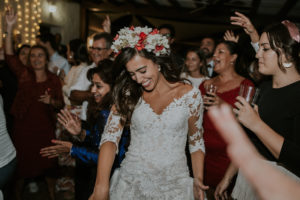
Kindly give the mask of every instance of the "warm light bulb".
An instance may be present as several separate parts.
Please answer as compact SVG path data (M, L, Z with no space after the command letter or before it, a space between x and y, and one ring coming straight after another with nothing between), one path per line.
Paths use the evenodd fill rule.
M29 24L29 21L25 21L26 24Z
M29 42L28 38L27 40L25 40L26 43L30 43Z
M56 12L56 6L54 5L49 5L49 8L48 9L50 13L52 13Z

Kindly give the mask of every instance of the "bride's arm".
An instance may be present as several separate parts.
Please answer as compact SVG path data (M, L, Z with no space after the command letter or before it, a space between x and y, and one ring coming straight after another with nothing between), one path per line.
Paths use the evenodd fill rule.
M99 153L98 161L97 172L96 180L94 190L92 195L89 200L102 200L109 199L109 180L112 166L115 158L116 146L113 142L105 142L101 147Z
M203 185L203 178L204 162L205 150L203 138L203 133L202 122L203 110L204 108L203 103L200 92L198 90L193 96L190 101L189 104L190 112L190 116L188 120L189 129L189 133L188 137L189 141L189 148L191 155L193 175L194 175L194 195L196 199L204 199L204 190L208 189L208 187Z
M118 152L118 144L123 130L123 126L121 124L121 116L117 114L114 106L111 111L101 139L99 155L98 160L97 173L95 185L93 193L90 198L90 200L104 200L109 199L109 182L111 171L112 166L115 158L116 152Z

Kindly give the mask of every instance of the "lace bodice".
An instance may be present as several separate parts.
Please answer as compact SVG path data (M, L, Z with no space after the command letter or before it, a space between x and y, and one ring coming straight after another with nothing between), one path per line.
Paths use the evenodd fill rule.
M185 151L186 142L189 138L189 148L191 153L200 150L204 152L204 143L202 137L202 124L203 104L200 92L196 87L192 89L181 97L172 101L159 115L152 110L151 105L141 98L136 106L132 115L130 130L131 134L131 138L130 145L121 166L120 170L116 172L112 178L110 191L111 199L139 199L193 199L193 182L189 175ZM103 134L100 145L108 141L113 142L117 145L122 132L122 128L120 124L121 117L111 112Z
M135 108L131 120L131 142L127 154L131 156L136 156L158 165L166 165L176 160L185 155L184 153L187 136L189 136L189 148L191 153L199 150L205 151L204 144L202 137L203 132L202 127L203 103L199 89L194 88L178 99L174 99L163 111L161 114L156 114L152 109L150 105L141 98ZM122 128L120 124L120 116L111 113L106 126L102 138L101 144L108 141L114 142L117 146L122 131Z

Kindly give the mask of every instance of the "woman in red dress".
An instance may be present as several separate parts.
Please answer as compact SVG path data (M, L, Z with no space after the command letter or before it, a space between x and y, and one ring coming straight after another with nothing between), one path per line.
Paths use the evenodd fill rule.
M29 53L29 66L25 66L13 53L12 42L12 30L17 18L14 14L13 10L9 10L6 16L7 28L6 47L6 60L10 68L15 74L18 80L18 90L11 111L14 117L14 128L12 138L17 151L17 158L18 162L17 171L17 176L19 180L17 184L19 186L17 192L21 192L24 178L32 178L47 174L48 171L55 166L55 161L41 157L39 153L41 148L45 146L51 145L51 139L55 139L55 123L56 125L55 111L63 107L62 86L60 80L56 75L48 71L47 66L49 57L46 49L40 46L32 46ZM54 199L54 179L46 175L46 179L51 197ZM20 198L20 194L17 194L17 198Z
M199 87L201 93L206 95L203 98L206 109L213 105L217 105L223 102L225 102L233 106L239 93L240 87L242 85L254 85L251 81L237 74L235 70L236 62L238 58L238 50L237 43L228 41L223 41L217 45L213 56L214 66L214 71L219 75L202 83ZM209 199L213 199L213 193L225 174L225 173L231 162L227 154L225 141L221 137L208 116L207 112L205 112L203 120L204 136L206 151L204 169L204 184L205 184L211 187L207 194ZM205 87L216 88L216 92L206 93Z

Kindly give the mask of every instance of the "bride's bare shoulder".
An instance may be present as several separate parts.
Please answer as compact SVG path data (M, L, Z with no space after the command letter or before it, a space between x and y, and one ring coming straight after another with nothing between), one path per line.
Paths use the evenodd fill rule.
M185 83L178 83L178 86L176 87L177 93L180 97L181 96L187 93L193 89L193 86L189 84Z

